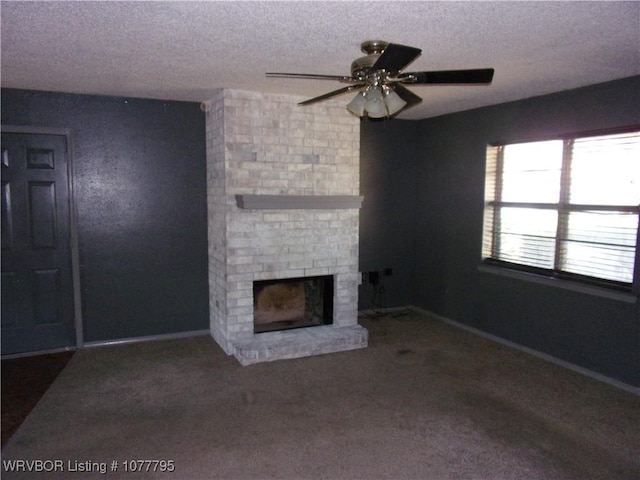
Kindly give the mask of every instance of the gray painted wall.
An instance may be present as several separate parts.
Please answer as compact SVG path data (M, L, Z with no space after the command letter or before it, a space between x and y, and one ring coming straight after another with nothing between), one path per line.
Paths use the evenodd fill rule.
M65 128L71 130L74 153L74 172L81 271L82 300L85 341L101 341L208 329L208 304L205 129L204 116L197 103L178 102L2 89L2 124Z
M392 276L379 275L380 284L375 288L366 281L359 288L359 310L377 307L402 306L412 304L414 296L414 284L411 280L414 274L413 253L416 247L415 222L415 198L419 187L416 174L418 170L416 138L419 122L387 121L374 121L364 120L361 125L360 192L364 199L360 213L360 272L382 271L386 268L392 268Z
M392 134L404 130L405 122L363 122L361 168L363 172L361 189L364 194L376 192L379 184L387 182L384 197L363 214L361 229L361 266L364 270L375 263L379 251L382 263L396 261L411 268L394 270L394 288L389 290L387 306L413 304L454 320L633 385L640 385L640 306L480 272L483 213L485 153L487 143L539 138L555 134L593 130L640 124L640 76L569 91L415 122L412 134ZM380 219L373 222L371 218L391 219L396 211L412 212L411 216L404 214L399 236L380 231ZM397 167L397 157L400 153L409 165L408 169ZM410 302L406 302L406 291L414 292ZM400 251L393 253L396 243Z

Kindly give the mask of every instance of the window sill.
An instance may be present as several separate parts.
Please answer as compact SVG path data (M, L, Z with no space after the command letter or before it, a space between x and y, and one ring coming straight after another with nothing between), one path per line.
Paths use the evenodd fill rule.
M637 294L616 291L605 288L583 284L566 280L558 279L532 273L524 272L496 266L486 265L478 265L478 271L482 272L530 282L563 289L596 296L602 297L627 303L636 303L638 298Z

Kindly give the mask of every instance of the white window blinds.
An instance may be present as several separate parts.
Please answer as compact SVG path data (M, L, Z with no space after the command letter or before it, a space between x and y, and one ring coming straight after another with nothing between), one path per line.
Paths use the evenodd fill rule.
M483 257L517 266L539 269L625 284L632 284L637 243L640 196L640 132L627 133L493 146L488 147L485 193L485 225L483 241Z

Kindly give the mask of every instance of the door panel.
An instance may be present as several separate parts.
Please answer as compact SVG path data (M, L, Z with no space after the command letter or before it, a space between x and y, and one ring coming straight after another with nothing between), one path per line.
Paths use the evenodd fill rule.
M1 234L2 250L11 249L13 240L12 216L11 201L11 192L9 183L3 181L1 188L1 226L2 232Z
M31 245L33 249L55 249L57 244L56 237L57 228L59 228L56 221L56 195L54 182L28 182L29 206L29 223L31 235Z
M8 354L75 346L75 331L73 315L73 289L71 268L68 169L66 137L61 135L2 133L2 176L2 323L2 354Z

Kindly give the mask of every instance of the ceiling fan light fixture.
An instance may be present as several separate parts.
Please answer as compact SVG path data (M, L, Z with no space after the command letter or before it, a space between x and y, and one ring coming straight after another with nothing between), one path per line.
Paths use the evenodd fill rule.
M394 90L386 86L383 87L375 86L367 88L364 92L358 93L346 107L349 112L359 117L381 118L394 115L404 108L408 104Z
M372 112L368 112L368 117L371 118L377 119L379 118L383 118L387 116L387 112L383 109L381 110L377 110Z
M389 117L397 113L404 108L408 103L400 97L395 91L389 88L385 93L385 103L388 111Z
M363 117L365 108L366 98L364 92L359 92L353 99L346 107L351 113L359 117Z
M365 103L364 108L370 118L381 118L387 116L387 109L385 105L384 99L381 87L374 87L369 89L365 93Z

